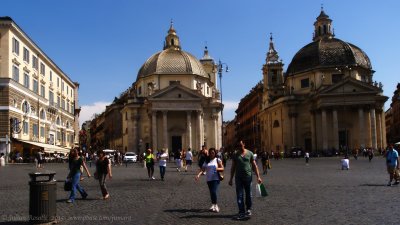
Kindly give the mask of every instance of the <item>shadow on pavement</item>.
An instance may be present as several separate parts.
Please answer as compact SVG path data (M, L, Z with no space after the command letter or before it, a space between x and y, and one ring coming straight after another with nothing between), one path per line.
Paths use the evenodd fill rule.
M12 222L0 222L0 225L27 225L31 224L30 222L26 221L27 222L21 221L14 221Z
M179 218L183 219L183 218L187 219L188 218L226 218L231 218L235 215L229 214L221 214L213 213L206 209L167 209L169 210L164 210L164 212L175 213L194 213L190 215L180 216ZM202 214L204 213L210 213L208 214Z
M384 186L388 186L385 184L361 184L360 186L375 187Z

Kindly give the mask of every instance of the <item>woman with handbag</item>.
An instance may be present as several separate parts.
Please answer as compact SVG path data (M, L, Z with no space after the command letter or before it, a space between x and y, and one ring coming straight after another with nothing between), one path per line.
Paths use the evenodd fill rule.
M217 158L216 155L216 149L211 147L208 151L208 156L205 161L201 169L195 178L197 180L199 180L201 174L202 175L205 171L206 173L207 183L209 188L212 205L210 209L211 211L215 212L219 212L220 210L217 204L217 195L218 189L220 182L223 178L222 173L224 169L221 159Z
M106 178L108 174L110 180L112 177L111 165L109 160L106 156L103 150L99 150L98 149L97 154L99 158L96 162L96 171L94 175L95 179L98 179L99 181L100 188L102 193L102 199L106 200L107 199L109 198L109 194L107 189L106 186Z
M70 171L67 178L71 181L72 185L70 196L68 200L67 199L67 203L72 203L75 201L76 193L77 189L79 191L82 197L82 199L86 199L88 195L79 183L81 175L80 167L83 166L84 169L89 177L91 177L90 173L82 157L80 157L77 149L73 149L70 151L69 162L69 167Z

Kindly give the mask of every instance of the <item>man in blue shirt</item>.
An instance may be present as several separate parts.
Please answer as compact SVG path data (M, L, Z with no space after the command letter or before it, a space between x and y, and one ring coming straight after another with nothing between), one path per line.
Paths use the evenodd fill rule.
M391 144L388 149L387 153L386 154L386 160L387 170L389 174L390 178L390 180L388 184L388 186L392 186L392 182L394 178L395 179L395 183L396 185L400 183L400 179L399 174L400 164L398 152L394 149L392 144Z

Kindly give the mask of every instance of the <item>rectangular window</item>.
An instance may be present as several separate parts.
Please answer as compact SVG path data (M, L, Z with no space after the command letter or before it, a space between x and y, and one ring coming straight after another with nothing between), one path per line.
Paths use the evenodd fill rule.
M332 74L332 83L334 84L340 82L343 78L344 75L342 74Z
M50 81L52 81L52 71L50 71Z
M61 108L64 109L65 109L65 100L63 98L61 101Z
M61 101L61 100L60 96L57 96L57 106L60 107Z
M44 77L45 73L45 65L42 63L40 63L40 72Z
M65 91L64 90L64 83L65 82L61 81L61 92Z
M41 85L41 91L40 95L44 98L45 98L45 86L43 85Z
M19 82L19 70L18 66L14 65L13 66L13 79L18 82Z
M38 137L39 136L38 131L38 125L37 124L33 124L32 128L33 126L33 136Z
M37 57L33 55L32 58L32 67L37 70L38 68L38 58Z
M59 81L59 77L57 77L57 87L59 87L60 86Z
M28 63L29 63L30 58L29 55L29 50L24 47L23 50L23 60Z
M44 127L40 127L40 137L43 138L45 137L45 131Z
M59 131L57 131L57 140L60 141L61 140L61 136Z
M49 101L51 106L54 106L54 93L51 91L49 91Z
M25 134L29 134L29 126L28 122L24 121L23 122L23 133Z
M33 90L37 95L38 93L38 82L35 78L33 81Z
M307 79L302 79L301 82L301 88L308 88L309 86L309 78L305 78Z
M66 109L69 113L70 111L70 106L67 102L66 107L68 108Z
M67 96L69 93L69 86L67 86Z
M74 104L71 104L71 114L74 114Z
M19 41L14 38L13 37L12 44L12 49L13 53L17 54L18 56L19 54Z
M24 86L29 89L30 85L29 83L31 82L29 82L30 78L28 74L24 73Z
M169 81L170 86L171 85L176 84L180 84L180 81L174 80L176 81Z

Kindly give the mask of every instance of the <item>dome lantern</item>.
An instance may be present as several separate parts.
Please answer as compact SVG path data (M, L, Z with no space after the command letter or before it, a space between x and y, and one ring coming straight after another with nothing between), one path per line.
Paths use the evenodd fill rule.
M331 28L332 21L329 17L324 11L323 7L321 7L321 11L320 15L316 18L316 22L314 24L314 28L315 26L313 41L317 41L321 39L326 37L328 38L332 38L335 36L334 35L332 31L332 26Z
M175 30L173 26L173 21L171 21L171 23L170 27L168 31L168 35L166 36L165 41L166 42L164 46L164 50L167 49L171 48L177 50L181 50L180 42Z

